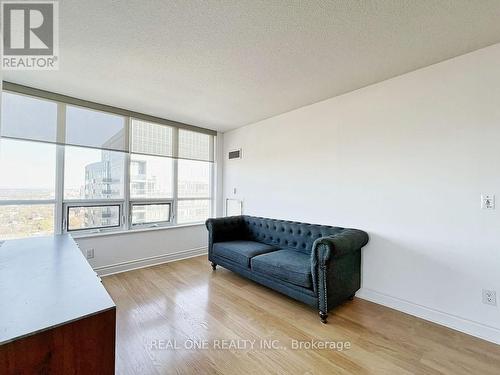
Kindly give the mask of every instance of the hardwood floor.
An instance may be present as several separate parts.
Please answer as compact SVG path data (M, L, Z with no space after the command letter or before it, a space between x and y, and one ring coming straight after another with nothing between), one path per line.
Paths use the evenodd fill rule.
M205 256L185 260L104 277L102 281L117 305L117 374L394 374L500 374L500 346L448 329L382 306L356 298L332 311L327 325L320 324L316 310L219 267L213 272ZM293 345L301 341L305 346L312 340L331 343L350 342L351 348L342 350L322 349L295 350ZM223 345L240 345L240 348L223 349ZM194 343L207 348L191 349ZM260 348L267 343L276 348ZM255 340L253 349L249 340Z

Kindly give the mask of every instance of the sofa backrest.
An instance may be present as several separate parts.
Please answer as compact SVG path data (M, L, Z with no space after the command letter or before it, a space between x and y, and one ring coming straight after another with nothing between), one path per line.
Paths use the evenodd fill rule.
M242 218L247 237L252 240L283 248L293 249L305 253L310 254L315 240L321 237L334 235L342 232L344 228L295 222L243 215Z

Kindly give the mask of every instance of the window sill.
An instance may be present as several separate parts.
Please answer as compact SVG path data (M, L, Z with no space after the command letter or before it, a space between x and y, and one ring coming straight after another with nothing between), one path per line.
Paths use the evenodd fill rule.
M71 235L75 240L80 239L98 237L112 236L121 235L129 235L137 233L148 232L153 231L168 230L199 226L205 226L204 222L196 222L198 223L181 224L173 226L156 227L142 228L137 228L133 229L112 231L95 233L72 233Z

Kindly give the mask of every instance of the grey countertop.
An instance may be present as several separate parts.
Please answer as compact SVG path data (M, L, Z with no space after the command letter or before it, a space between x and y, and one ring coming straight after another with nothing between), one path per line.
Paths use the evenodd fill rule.
M0 248L0 345L98 313L115 307L114 303L101 283L99 278L83 256L75 242L69 235L57 235L50 237L44 237L5 241Z

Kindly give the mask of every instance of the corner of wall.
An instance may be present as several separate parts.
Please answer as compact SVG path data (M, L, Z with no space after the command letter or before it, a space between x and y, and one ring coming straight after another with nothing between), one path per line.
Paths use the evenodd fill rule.
M216 150L216 161L215 184L215 216L218 217L224 216L224 205L223 182L224 154L224 133L218 131L217 135Z

